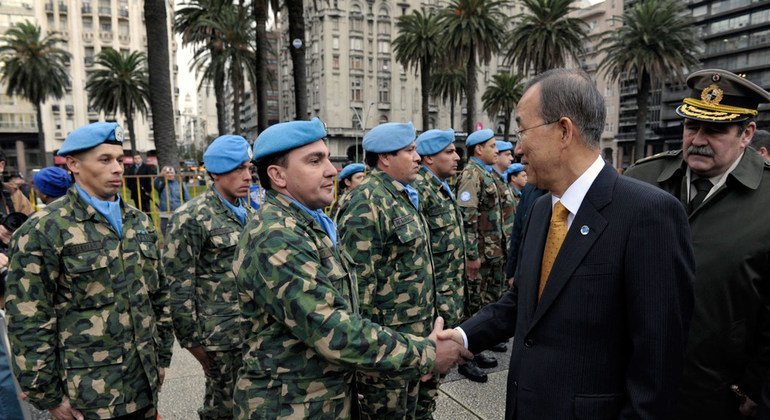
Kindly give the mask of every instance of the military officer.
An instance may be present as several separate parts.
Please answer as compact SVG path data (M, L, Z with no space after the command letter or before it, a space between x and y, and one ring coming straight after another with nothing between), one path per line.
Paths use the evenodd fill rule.
M390 327L399 332L423 336L428 333L435 314L435 287L429 233L429 227L419 211L419 193L410 184L416 179L420 160L415 144L416 133L412 124L392 122L378 125L367 133L363 141L366 163L373 170L364 182L351 193L349 200L340 207L339 214L340 247L350 254L354 262L353 269L358 279L358 289L362 315L381 325ZM399 418L419 416L418 408L429 409L428 402L418 404L420 381L406 377L386 379L361 377L359 392L363 395L362 410L365 418L382 418L392 416Z
M759 154L746 148L755 133L758 104L770 102L770 94L747 79L724 70L708 69L691 73L686 82L692 90L676 111L684 120L682 150L668 152L639 161L625 174L658 186L678 198L688 211L696 265L695 306L687 345L682 383L677 400L675 418L720 419L736 419L753 414L770 360L770 271L767 266L770 253L770 220L766 214L770 204L770 167Z
M351 163L353 164L346 165L340 172L338 176L337 191L337 196L329 214L336 219L337 213L341 202L346 201L350 191L362 183L365 176L366 166L361 163Z
M436 284L436 306L438 314L443 318L447 326L454 327L464 318L464 271L465 249L461 217L452 190L446 181L456 174L459 156L453 143L455 138L454 129L440 130L435 129L424 132L416 139L416 149L423 162L413 184L420 194L420 210L428 223ZM438 393L439 377L420 384L420 400L425 402L426 406L417 412L427 419L435 409L435 401Z
M203 161L212 181L211 187L204 193L187 202L174 213L164 251L163 260L171 291L171 305L175 334L181 346L189 351L200 363L206 375L206 387L204 405L198 412L201 419L232 419L233 407L233 390L238 370L241 365L241 343L239 327L240 311L235 276L231 268L237 245L245 224L255 213L246 203L250 185L251 149L244 137L233 135L223 135L214 140L204 152Z
M155 419L157 395L170 362L173 336L168 287L160 261L155 228L146 215L124 202L119 195L123 170L123 131L117 123L99 122L80 127L69 135L59 150L76 182L67 194L36 214L15 233L8 276L8 295L9 335L15 355L13 361L19 382L29 401L39 409L49 410L54 419L87 418Z
M386 379L391 375L414 380L432 371L445 372L461 357L470 355L458 346L417 335L400 334L376 324L359 314L356 279L348 269L350 258L338 244L335 224L320 210L333 200L333 181L336 171L329 159L329 152L324 142L326 131L322 122L315 117L312 121L295 121L273 125L261 133L254 145L254 156L260 181L267 194L259 215L246 226L245 233L238 245L234 269L236 273L242 314L242 333L245 340L244 359L235 390L236 417L242 419L303 418L322 419L349 419L357 409L354 372L359 371ZM440 331L442 322L438 321L434 331Z
M498 152L492 129L483 129L470 134L466 140L468 163L459 176L457 183L458 204L462 213L466 240L466 272L468 283L468 316L472 316L485 305L496 301L506 286L503 271L505 260L505 234L503 230L504 218L502 210L503 193L498 186L499 177L493 168ZM496 358L481 352L474 357L474 363L466 363L459 368L460 373L473 380L486 381L486 375L479 376L477 366L481 368L489 368L497 366Z
M516 201L513 193L508 183L506 172L512 163L513 159L512 150L514 145L510 142L502 141L496 141L496 146L498 150L498 154L495 160L494 170L499 176L495 178L501 199L500 204L504 222L503 227L504 244L507 246L508 242L513 226L516 210ZM499 295L502 296L503 289Z

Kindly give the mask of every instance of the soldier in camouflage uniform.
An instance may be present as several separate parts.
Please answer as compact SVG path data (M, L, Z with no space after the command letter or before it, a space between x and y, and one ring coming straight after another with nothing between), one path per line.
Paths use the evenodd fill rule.
M338 176L337 191L337 196L328 214L336 220L339 207L341 202L347 201L350 191L362 183L365 177L366 166L361 163L353 163L344 167L340 172Z
M54 418L121 418L140 419L156 417L157 395L170 362L173 337L168 287L160 261L155 228L146 215L125 203L117 193L121 186L123 146L121 127L114 123L94 123L72 131L59 151L77 182L66 195L33 216L14 236L8 283L9 334L15 355L13 362L22 389L36 408L50 411Z
M450 343L404 334L382 327L359 315L355 277L348 274L349 257L338 246L335 225L320 209L331 203L333 182L336 171L329 160L329 152L323 140L327 133L318 118L311 121L297 121L273 125L261 133L253 148L261 186L268 190L266 200L256 218L246 226L245 234L239 243L234 268L236 272L243 318L242 331L245 341L244 360L235 391L236 417L242 419L304 418L317 419L349 419L358 408L355 388L355 371L386 377L394 375L415 380L431 371L446 372L457 357L470 355L460 346L446 346Z
M213 184L207 191L181 206L173 215L163 258L171 292L171 303L175 334L181 346L189 350L201 364L206 375L206 387L204 405L198 412L201 419L231 419L233 414L233 390L241 362L241 342L239 326L240 311L235 277L232 268L236 245L241 236L245 224L255 213L245 202L250 187L251 148L242 136L226 135L214 140L204 153L203 160Z
M506 172L513 161L512 151L513 147L513 143L502 141L496 141L496 146L498 150L498 154L493 169L498 176L494 178L500 192L500 202L503 219L503 227L502 231L504 239L504 243L507 250L508 240L512 231L516 210L516 201L513 193L508 183ZM501 297L503 290L497 298Z
M411 123L386 123L373 128L365 137L363 142L367 164L373 170L362 184L350 194L350 199L339 210L340 244L352 257L357 278L361 311L364 316L381 325L390 327L399 332L426 336L435 316L435 287L428 225L419 210L419 194L410 184L416 179L420 158L416 152L414 128ZM390 416L397 418L412 418L419 414L416 410L429 408L430 401L418 402L420 382L414 378L402 377L386 379L360 376L359 392L363 395L362 412L365 418L383 418Z
M498 154L493 130L485 129L470 134L466 140L466 145L469 159L457 182L457 192L458 204L463 215L466 243L466 269L468 284L468 315L472 316L487 304L497 301L505 286L504 268L505 258L505 235L503 231L504 221L501 204L502 196L496 180L499 178L492 167ZM497 366L497 361L491 356L482 353L475 356L474 361L478 367L489 368ZM473 364L465 364L459 372L464 373L473 368Z

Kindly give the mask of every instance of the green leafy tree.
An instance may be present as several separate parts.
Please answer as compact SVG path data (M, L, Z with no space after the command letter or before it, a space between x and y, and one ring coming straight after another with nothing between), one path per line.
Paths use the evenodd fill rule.
M414 67L415 72L420 71L422 105L421 110L423 131L429 130L429 104L431 88L431 67L439 51L441 30L436 15L425 14L416 9L412 14L403 15L398 18L397 25L399 35L393 40L393 47L396 60L407 68Z
M146 60L144 53L136 51L124 54L108 47L100 51L96 58L96 64L99 68L90 73L85 86L89 96L89 104L96 109L110 115L121 112L126 118L131 146L132 155L137 153L134 119L136 111L146 116L150 97L148 76L145 64Z
M0 80L7 85L6 94L10 96L15 95L22 97L34 105L36 111L38 131L38 143L40 152L41 164L45 165L48 159L45 146L45 137L41 110L44 102L49 98L61 99L70 81L67 67L71 54L58 46L63 41L58 34L52 33L45 37L41 36L41 28L26 20L9 28L0 40L0 62L4 68Z
M445 102L449 101L450 107L450 124L451 128L455 129L455 105L465 91L466 75L464 68L460 67L453 68L449 67L439 71L432 75L432 84L431 93L435 98L440 98Z
M577 63L578 57L583 52L583 42L587 39L589 26L581 19L568 15L576 9L572 5L575 0L521 0L527 12L517 15L514 20L514 26L507 39L506 44L508 48L506 55L506 59L515 65L519 73L526 74L531 70L538 74L552 68L564 67L568 57L572 57Z
M494 122L498 115L502 113L504 117L504 141L508 141L510 125L514 109L522 95L523 91L523 76L516 74L502 73L493 76L492 84L489 85L482 96L483 108Z
M505 16L502 12L502 7L506 2L497 0L450 0L449 5L439 13L439 24L444 30L444 44L442 49L446 51L447 57L452 63L466 65L466 81L467 117L465 129L467 133L471 133L476 116L476 105L475 100L477 88L477 60L488 65L493 55L498 53L505 31Z
M605 33L597 48L607 54L599 65L600 71L605 71L608 79L613 82L623 78L636 78L638 86L636 100L638 105L634 159L642 159L645 154L645 129L648 116L649 96L653 82L658 83L663 80L683 80L689 69L699 66L697 54L701 49L701 45L684 3L674 0L644 0L627 9L621 17L616 19L621 23L621 27Z

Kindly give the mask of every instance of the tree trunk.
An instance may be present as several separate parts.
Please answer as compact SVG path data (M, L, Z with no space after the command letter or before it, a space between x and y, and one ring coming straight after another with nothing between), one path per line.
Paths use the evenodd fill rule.
M287 0L287 4L289 25L289 46L293 67L293 73L295 100L295 119L300 120L307 119L307 95L306 76L304 31L303 0ZM299 40L301 44L298 49L293 45L295 40Z
M504 124L504 132L503 141L509 141L509 132L510 124L512 117L512 110L507 110L505 111Z
M40 157L38 164L42 167L50 166L53 162L52 157L50 160L47 154L45 146L45 135L43 127L42 112L42 104L40 103L35 104L37 121L38 131L38 142Z
M645 141L646 139L646 124L648 116L649 95L651 88L651 82L649 74L645 71L643 69L638 81L639 85L637 93L637 106L638 108L636 117L636 138L634 148L634 161L644 158L646 153Z
M124 108L126 109L124 112L126 119L128 134L130 140L132 156L135 156L137 153L136 138L134 129L135 129L133 114L128 108Z
M450 126L454 131L455 125L455 102L456 102L455 98L450 98Z
M266 26L268 11L268 0L253 0L253 17L256 22L256 84L255 88L256 92L257 122L257 130L259 134L268 127L267 106L267 92L268 88L266 59L267 55L268 47Z
M233 133L239 135L244 135L241 133L240 110L241 106L240 102L243 89L242 71L242 69L233 67L231 70L231 77L233 93L233 102L232 106L233 114Z
M168 165L175 167L179 164L175 131L175 119L171 88L171 79L169 65L169 43L167 13L165 0L144 0L144 6L145 22L147 38L147 54L149 74L150 106L152 116L155 147L158 152L158 167ZM132 131L132 142L134 136Z
M475 108L476 80L476 67L474 46L471 45L467 64L466 87L466 126L464 127L468 135L473 132L475 116Z
M429 108L430 94L431 80L430 75L431 57L423 57L421 60L421 87L422 107L421 111L422 115L422 128L424 132L430 129L429 118Z
M225 113L225 85L224 76L216 76L214 82L214 88L216 105L217 119L218 135L221 136L227 134L226 118Z

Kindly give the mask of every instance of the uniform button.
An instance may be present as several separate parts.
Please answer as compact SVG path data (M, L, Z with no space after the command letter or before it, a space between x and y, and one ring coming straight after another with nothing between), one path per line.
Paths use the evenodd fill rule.
M533 346L534 342L532 339L527 339L524 344L526 348L527 346L528 348Z

